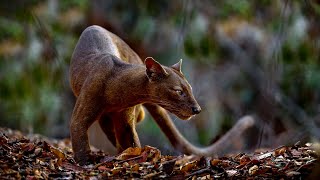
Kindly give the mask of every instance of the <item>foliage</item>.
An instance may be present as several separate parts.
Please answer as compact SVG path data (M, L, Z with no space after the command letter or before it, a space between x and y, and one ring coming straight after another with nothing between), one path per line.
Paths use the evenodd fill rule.
M66 25L77 26L82 20L71 25L68 21L74 22L67 13L82 13L86 7L83 1L66 2L60 4L59 9L54 9L55 5L48 2L39 2L26 6L29 10L27 14L20 15L24 12L14 12L12 16L0 18L0 32L1 36L0 47L0 67L1 71L0 92L1 106L0 104L2 118L1 125L11 127L17 127L30 132L34 131L56 136L66 136L56 130L61 128L67 133L67 124L72 106L72 102L67 103L68 99L73 100L68 97L69 91L68 79L66 75L68 72L68 63L70 58L78 36L70 28L66 29ZM56 125L63 122L62 127ZM16 5L20 5L18 1Z
M161 154L161 151L153 147L147 146L140 148L129 148L125 150L117 156L110 156L101 152L97 152L93 153L94 157L87 165L82 167L77 164L72 157L73 153L68 139L58 141L32 135L28 138L24 136L18 131L13 131L9 129L0 129L6 134L0 134L0 145L1 149L0 154L0 178L5 179L88 179L94 178L101 179L123 179L132 178L155 179L194 179L198 178L213 179L228 179L232 178L239 179L247 178L264 179L278 179L282 178L286 179L319 178L319 169L315 169L319 162L319 156L310 144L302 145L298 143L291 147L283 146L270 151L262 151L250 155L243 153L218 158L190 156L166 156Z

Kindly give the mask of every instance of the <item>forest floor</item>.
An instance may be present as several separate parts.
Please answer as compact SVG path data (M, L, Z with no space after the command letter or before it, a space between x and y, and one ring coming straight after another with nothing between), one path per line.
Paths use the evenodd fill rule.
M285 146L270 150L261 150L251 154L241 153L218 158L213 158L193 156L171 156L161 155L161 151L153 147L147 146L140 148L130 148L116 156L110 156L100 151L93 152L92 164L84 166L79 166L74 160L70 140L55 140L49 139L40 135L32 135L24 136L21 132L5 128L0 128L0 179L108 179L118 178L155 179L163 178L168 179L320 179L320 169L319 156L311 143L303 144L297 143L291 147Z

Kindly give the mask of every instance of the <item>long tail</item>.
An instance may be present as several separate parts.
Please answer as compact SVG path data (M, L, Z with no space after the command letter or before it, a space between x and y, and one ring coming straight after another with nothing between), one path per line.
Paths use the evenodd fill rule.
M204 156L211 156L222 155L229 152L233 149L238 149L243 146L245 140L240 138L246 130L254 126L254 119L250 116L246 116L242 118L221 138L218 141L211 145L203 148L197 147L193 145L187 140L183 136L179 131L174 124L172 120L166 111L166 110L157 105L153 104L144 104L144 105L150 113L151 115L174 147L175 148L183 153L188 154L192 154Z

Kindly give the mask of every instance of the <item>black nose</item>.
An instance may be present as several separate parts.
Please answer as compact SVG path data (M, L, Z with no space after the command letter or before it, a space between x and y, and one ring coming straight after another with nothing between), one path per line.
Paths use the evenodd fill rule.
M199 106L195 106L197 107L192 107L192 110L193 114L199 114L201 111L201 107Z

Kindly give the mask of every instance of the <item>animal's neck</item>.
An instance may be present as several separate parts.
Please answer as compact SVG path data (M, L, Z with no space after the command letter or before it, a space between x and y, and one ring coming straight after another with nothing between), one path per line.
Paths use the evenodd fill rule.
M119 72L117 76L117 81L115 88L115 92L117 92L117 96L121 99L121 104L122 104L128 107L147 102L150 102L151 98L151 97L148 91L149 81L145 73L145 67L141 65L127 65L129 66Z

